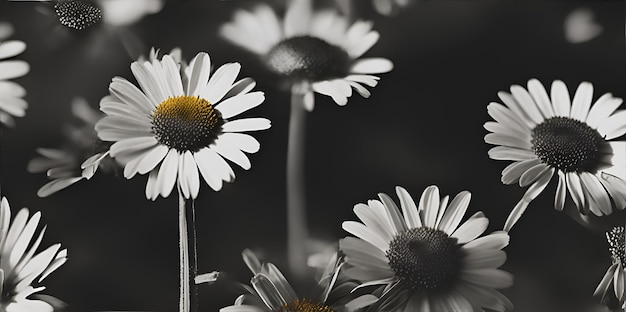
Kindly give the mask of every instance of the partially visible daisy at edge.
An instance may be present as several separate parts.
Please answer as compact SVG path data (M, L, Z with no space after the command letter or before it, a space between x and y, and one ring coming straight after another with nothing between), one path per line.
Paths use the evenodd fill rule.
M46 288L40 284L44 279L67 261L67 249L62 249L59 243L50 246L43 251L37 252L45 231L45 227L38 232L37 230L42 213L38 212L29 217L29 211L26 207L19 210L11 223L11 210L7 199L3 196L0 206L0 285L2 290L0 297L0 312L32 311L44 312L53 311L55 306L62 302L56 298L37 294Z
M124 175L128 180L138 174L149 174L146 189L146 197L153 200L159 196L168 197L176 183L185 198L197 198L200 186L200 175L213 190L221 190L223 180L229 182L234 179L234 172L225 159L233 162L245 169L249 169L251 165L245 153L256 153L261 146L255 138L242 132L269 129L270 121L264 118L232 118L259 105L264 101L264 93L259 91L250 92L256 83L249 77L236 81L241 67L239 63L227 63L211 73L211 63L208 53L201 52L196 55L187 66L177 62L168 54L159 59L131 63L131 69L141 89L124 78L114 77L109 87L110 94L101 100L100 108L107 115L96 124L96 130L101 140L114 142L110 149L110 155L124 165Z
M318 312L348 312L357 311L377 300L376 296L368 295L357 296L350 293L356 284L352 281L340 277L340 271L344 263L342 258L335 253L329 260L313 292L312 296L308 297L299 296L278 268L271 263L262 263L251 250L247 249L242 252L243 260L254 275L250 282L252 287L241 285L247 293L240 295L232 306L221 308L219 312L288 312L295 311Z
M607 305L609 308L615 310L620 308L622 312L626 307L626 270L625 231L623 226L613 227L612 231L605 233L610 247L612 263L594 292L594 296L600 297L601 302Z
M362 97L369 97L371 93L364 86L375 87L380 77L373 75L389 72L394 68L392 62L384 58L361 58L378 40L380 36L378 32L372 30L373 22L359 21L350 24L347 18L330 9L314 11L310 0L291 0L288 5L284 19L279 19L273 9L265 4L258 4L253 11L241 10L236 11L232 21L222 26L220 32L223 38L260 56L265 66L272 72L291 81L292 92L304 95L304 107L310 112L314 107L314 92L330 96L339 105L346 105L354 88Z
M423 192L417 205L403 187L395 187L400 200L401 210L387 194L379 193L380 200L369 200L367 204L356 204L353 210L361 222L347 221L342 224L343 229L356 236L340 239L340 249L346 256L345 276L359 280L364 283L358 287L377 287L376 291L383 291L378 302L369 307L368 311L480 311L484 308L499 311L505 311L513 308L512 302L495 289L507 288L513 284L513 275L498 268L506 262L506 254L502 249L509 244L509 235L502 230L480 237L487 228L489 221L481 211L477 212L461 224L469 204L471 193L464 191L455 196L448 206L449 196L440 197L439 190L436 186L429 186Z
M46 172L47 177L52 180L39 189L37 193L38 197L46 197L70 186L83 179L90 180L99 168L106 173L114 172L119 166L114 160L110 158L108 150L111 144L102 142L97 136L94 126L105 115L91 108L84 98L75 98L72 102L72 114L82 122L81 126L66 125L64 133L66 138L63 146L59 148L37 148L37 152L40 156L31 159L27 166L27 171L34 173Z
M611 93L603 94L592 106L593 86L590 82L581 82L572 99L565 84L558 79L551 84L550 97L538 79L530 79L526 89L518 85L511 86L511 93L499 91L498 95L505 105L493 102L488 105L488 114L495 119L484 124L485 129L491 132L485 136L485 142L497 146L489 149L489 158L514 161L502 171L502 183L507 184L518 183L528 189L508 217L504 229L508 231L519 219L531 201L541 193L556 173L558 181L554 202L555 210L563 210L567 192L581 214L586 215L590 212L597 216L608 215L615 209L623 210L626 206L626 140L613 140L626 134L626 110L619 108L623 99L613 97Z
M5 40L13 31L10 25L2 23L2 38L0 38L0 124L12 127L15 125L14 117L23 117L28 106L27 101L23 99L26 94L26 90L19 84L9 80L21 77L28 73L30 69L29 65L26 61L20 60L8 59L20 54L25 51L26 45L23 41L17 40Z

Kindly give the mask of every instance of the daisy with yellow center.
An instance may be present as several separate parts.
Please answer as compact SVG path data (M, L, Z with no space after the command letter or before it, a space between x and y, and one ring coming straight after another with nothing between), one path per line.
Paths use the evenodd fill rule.
M45 289L45 287L38 284L67 261L67 249L61 249L60 244L55 244L36 254L46 228L37 233L37 228L42 215L38 212L29 217L29 212L27 208L22 208L15 216L12 223L10 223L11 215L10 207L7 199L3 197L0 206L0 311L4 312L23 311L33 311L50 312L54 310L52 305L45 301L28 297ZM53 299L55 303L59 299Z
M255 138L242 132L269 129L270 121L264 118L250 118L232 119L238 115L261 104L264 100L264 92L250 92L255 84L250 77L235 81L240 69L239 63L232 63L221 66L211 76L211 63L208 53L199 53L190 63L187 68L183 68L169 55L150 61L132 63L131 69L140 86L141 90L124 78L115 77L109 87L111 94L101 100L100 107L106 116L95 125L98 135L103 141L114 141L110 149L110 155L124 164L124 176L129 179L138 174L149 174L145 195L154 201L158 196L168 197L176 182L185 198L197 198L200 186L200 175L213 190L220 190L224 181L233 181L234 173L225 159L233 162L245 169L250 169L250 161L244 153L256 153L260 146Z
M626 308L626 270L625 231L623 226L618 227L614 227L611 231L606 233L606 236L610 246L612 265L608 268L606 273L594 292L594 296L599 296L602 302L606 304L612 311L624 311Z
M520 187L530 187L508 217L504 229L508 231L516 223L531 201L541 193L556 173L558 182L554 203L555 210L562 211L568 193L581 214L586 215L590 212L597 216L612 214L613 208L621 210L626 207L626 142L613 140L626 134L626 110L618 109L623 99L613 97L610 93L603 94L592 106L593 84L583 81L578 87L572 100L565 84L558 80L553 82L549 96L542 84L537 79L531 79L526 89L518 85L513 85L510 93L500 91L498 95L505 105L493 102L488 105L488 113L495 121L486 122L484 127L491 132L485 136L485 142L496 145L488 152L491 159L514 161L502 171L502 182L506 184L519 183Z
M3 40L6 38L0 38L0 124L8 126L14 126L14 121L13 117L24 117L28 104L23 98L26 94L26 90L19 84L9 80L10 79L22 77L28 73L30 69L29 64L22 60L10 60L8 59L20 54L25 51L27 45L23 42L18 40Z
M441 198L437 186L429 186L423 193L417 206L407 191L401 187L396 188L402 212L387 194L379 194L380 200L371 200L366 204L357 204L353 210L362 222L349 221L343 222L343 229L358 237L348 237L340 240L340 249L346 254L346 276L362 281L362 287L380 285L382 289L380 300L371 306L367 311L476 311L485 308L498 311L512 309L512 303L496 289L510 287L514 281L512 275L499 269L506 259L506 253L502 250L509 242L508 233L501 231L479 237L486 230L489 221L482 212L477 212L462 224L461 221L468 207L471 194L466 191L460 193L448 204L449 196Z
M254 275L251 281L252 288L246 285L242 285L248 293L240 295L235 301L234 305L222 308L219 312L347 312L356 311L374 302L377 298L371 295L365 295L356 297L347 292L338 297L335 292L336 288L353 289L353 282L345 280L339 277L340 271L343 264L343 259L339 258L336 253L331 257L315 288L315 296L307 298L299 297L279 269L271 263L261 263L252 251L247 249L242 252L243 260Z
M331 96L338 105L345 105L354 88L362 97L370 97L370 92L363 85L373 87L377 85L379 77L373 75L391 71L394 65L385 58L360 58L379 40L379 33L372 30L372 22L360 21L350 24L349 20L332 10L313 11L310 0L294 0L289 2L284 19L279 19L273 9L264 4L258 5L253 12L238 10L234 15L234 20L221 28L220 33L226 39L260 56L267 68L272 72L291 81L293 90L304 95L304 107L310 111L314 108L313 92Z

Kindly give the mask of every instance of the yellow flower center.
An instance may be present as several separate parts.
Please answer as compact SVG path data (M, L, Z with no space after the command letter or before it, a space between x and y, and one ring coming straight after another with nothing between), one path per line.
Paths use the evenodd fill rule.
M290 303L284 305L280 308L278 312L335 312L331 308L325 305L318 303L314 303L306 299L298 299Z
M160 143L182 152L187 151L197 152L198 150L211 144L221 132L221 126L224 122L219 111L214 108L213 105L203 98L192 96L179 96L175 97L170 97L158 105L152 116L152 128L157 139Z

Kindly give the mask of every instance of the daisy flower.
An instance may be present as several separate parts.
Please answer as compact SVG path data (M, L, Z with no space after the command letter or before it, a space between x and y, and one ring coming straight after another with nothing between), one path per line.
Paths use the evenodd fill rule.
M149 174L146 190L146 197L154 200L159 196L168 197L176 182L185 198L197 198L200 185L200 175L213 190L220 190L224 181L232 181L235 173L225 159L233 162L245 169L249 169L251 165L249 159L243 152L256 153L261 146L255 138L242 132L269 129L270 121L264 118L232 118L264 102L264 92L248 92L256 85L252 79L246 78L234 82L240 70L240 63L225 64L212 73L209 55L201 51L185 68L176 63L170 55L165 55L159 60L131 63L131 69L139 84L141 90L124 78L114 77L109 87L111 94L101 99L100 108L107 115L94 126L101 140L114 142L110 149L110 154L124 165L124 175L128 180L137 174Z
M331 10L313 11L310 0L295 0L289 2L284 19L280 20L275 13L268 5L260 4L253 11L239 10L234 15L233 21L224 25L219 31L222 36L235 44L259 55L268 69L272 72L292 82L292 90L304 95L304 105L310 112L314 106L313 92L331 96L338 105L345 105L352 94L352 87L363 97L369 97L371 92L362 85L373 87L377 85L379 77L372 75L392 71L393 63L385 58L360 58L379 40L379 33L372 30L372 22L360 21L350 24L347 18Z
M608 269L606 273L594 292L594 296L599 296L602 302L607 304L612 309L626 309L626 296L625 292L626 286L626 269L624 266L626 260L625 247L625 235L624 226L614 228L609 232L605 233L610 246L609 249L612 255L612 264Z
M530 202L542 192L556 172L558 183L554 203L555 210L562 211L567 192L581 213L586 215L589 211L598 216L612 214L613 207L622 210L626 204L626 141L610 141L626 134L626 110L617 110L623 99L613 97L610 93L604 94L592 105L593 85L583 81L578 87L572 100L565 84L558 80L553 82L549 96L542 84L537 79L530 79L527 90L518 85L511 86L511 93L503 92L497 93L504 105L493 102L488 105L488 113L495 121L486 122L484 126L490 133L484 137L486 143L499 145L488 150L491 159L514 161L502 171L502 182L506 184L518 183L523 187L529 186L528 190L517 204L506 221L505 230L509 230L524 212Z
M487 228L489 222L482 212L477 212L462 224L461 221L468 207L471 195L466 191L459 193L448 206L448 196L441 198L437 186L429 186L424 191L417 206L405 188L395 187L400 201L402 212L387 194L379 194L380 200L371 200L366 204L355 204L354 211L362 222L349 221L343 222L343 229L356 236L340 239L340 249L345 253L348 266L345 270L346 276L365 282L361 287L379 285L384 288L380 301L370 307L370 311L480 311L484 308L500 311L513 308L511 302L496 289L512 286L513 278L510 273L497 269L506 261L506 253L500 250L508 244L510 238L506 232L500 231L478 238Z
M32 173L46 172L46 176L53 181L47 183L38 190L37 195L41 197L45 197L66 188L83 179L90 180L99 168L106 172L114 171L118 166L110 157L108 150L110 145L101 141L97 136L94 126L104 115L100 112L91 108L83 98L76 98L72 103L72 113L84 124L79 127L69 125L65 128L66 144L60 148L37 148L37 152L40 156L32 159L27 166L27 170Z
M38 253L36 251L42 240L45 228L37 234L37 229L41 216L40 212L35 213L29 219L29 212L27 208L22 208L17 214L11 224L9 224L11 217L10 207L7 199L3 197L0 206L0 286L2 287L0 299L0 311L4 312L19 311L53 311L53 306L46 301L30 299L28 297L45 289L45 287L38 284L67 261L67 249L60 249L60 244L55 244ZM54 302L58 302L57 298L53 300Z
M408 7L414 0L372 0L372 3L377 12L381 14L386 16L390 16L398 13L399 10Z
M299 297L279 269L270 263L261 263L251 250L246 249L242 254L245 263L254 275L251 281L252 288L246 285L242 285L247 292L236 299L234 305L220 309L220 312L288 312L295 311L318 312L342 312L355 311L368 305L377 299L373 296L367 295L352 299L348 296L343 296L335 300L329 299L336 296L330 294L338 288L344 288L342 285L352 288L350 282L341 283L339 275L343 262L336 254L330 259L315 289L316 294L312 297Z
M20 54L26 49L26 44L18 40L10 40L4 41L0 38L0 124L12 127L14 123L13 117L24 117L28 104L23 98L26 94L26 90L20 85L8 79L21 77L27 74L30 69L29 65L26 61L20 60L9 60L7 59Z

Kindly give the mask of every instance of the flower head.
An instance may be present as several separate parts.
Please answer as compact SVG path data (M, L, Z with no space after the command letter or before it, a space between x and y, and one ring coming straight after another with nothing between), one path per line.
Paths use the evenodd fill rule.
M25 61L21 60L6 60L22 53L26 48L26 44L18 40L12 40L2 41L5 39L0 37L0 124L8 126L14 126L14 122L13 117L24 117L28 104L23 98L26 94L26 90L20 85L8 79L21 77L25 75L29 72L30 68L29 64Z
M27 170L32 173L46 172L46 176L53 181L47 183L38 190L37 195L41 197L45 197L66 188L83 179L90 180L100 167L104 172L111 172L118 168L118 164L110 158L108 150L111 144L101 141L97 136L94 126L104 115L90 107L88 103L82 98L76 98L72 103L72 113L84 124L78 127L69 124L65 129L66 144L59 148L38 148L37 151L40 156L32 159L28 164Z
M252 288L242 285L248 293L239 296L236 300L234 305L220 309L220 312L238 311L296 312L344 312L355 311L373 302L376 298L370 295L362 296L357 299L353 299L349 295L337 297L331 294L337 285L349 286L341 288L352 288L350 281L341 280L339 276L340 270L344 261L335 254L331 259L323 272L312 297L299 297L279 269L270 263L261 263L251 250L245 249L242 254L245 263L254 275L251 281Z
M222 66L212 73L209 55L203 52L192 59L188 67L182 66L169 55L150 61L131 63L131 69L141 88L141 90L124 78L115 77L109 87L111 94L101 99L100 108L107 115L95 125L100 139L113 142L109 153L124 165L124 176L129 179L138 174L149 174L145 195L153 200L159 196L168 197L176 182L185 198L196 198L199 192L200 174L210 187L217 191L222 188L222 181L233 181L234 173L225 158L246 169L250 168L250 161L243 152L256 153L261 146L255 138L241 132L262 130L270 128L270 120L263 118L250 118L232 119L237 115L261 104L264 100L264 92L250 92L255 85L253 79L247 78L235 81L240 69L240 63L230 63Z
M0 311L4 312L17 311L53 311L53 307L46 301L30 299L28 297L45 289L45 286L39 286L42 280L66 262L67 249L60 249L60 244L55 244L38 253L36 251L42 240L45 229L41 230L34 241L41 215L38 211L29 218L29 212L27 208L23 208L19 211L10 225L11 213L7 199L3 197L0 206L0 279L1 292L0 299Z
M389 60L382 58L359 58L379 40L379 33L372 30L372 22L360 21L350 24L347 18L331 10L313 11L310 0L294 0L289 3L283 20L279 19L274 11L267 5L258 5L252 13L241 9L235 13L233 22L228 23L221 28L221 35L228 40L259 55L268 69L272 72L290 81L294 92L305 95L305 107L310 111L314 107L313 92L331 96L338 105L345 105L352 94L353 88L364 97L369 97L371 92L362 85L373 87L377 85L379 77L371 75L392 71L393 65Z
M594 296L599 296L602 302L606 304L612 309L626 309L626 267L624 266L626 262L625 239L625 231L623 226L612 228L612 231L605 233L610 246L609 250L611 253L612 264L608 269L605 275L594 292Z
M509 273L498 269L506 260L506 254L502 250L509 242L508 234L501 231L478 238L488 227L488 220L482 212L477 212L462 224L461 221L469 205L470 193L466 191L459 193L448 206L448 195L441 199L437 186L429 186L423 193L417 206L405 188L397 187L396 191L400 200L402 212L387 194L379 194L380 200L371 200L366 204L357 204L353 210L362 222L349 221L343 222L343 229L358 237L348 237L340 240L340 248L346 255L345 275L361 281L368 286L379 285L383 287L381 299L370 307L371 311L471 311L484 308L500 311L513 308L511 302L495 289L510 287L514 281Z
M69 28L80 30L87 28L99 22L102 18L102 11L94 2L90 1L68 0L59 0L54 6L55 11L61 24Z
M485 123L484 127L491 132L485 136L485 142L496 145L488 153L492 159L514 161L502 171L502 182L506 184L518 183L523 187L529 186L528 190L510 214L505 225L507 231L515 224L530 202L540 194L548 184L555 172L559 178L554 203L555 210L563 210L567 192L582 215L590 212L598 216L612 214L613 207L623 210L626 204L626 142L612 140L626 134L626 110L617 110L623 99L613 97L610 93L604 94L592 106L593 86L588 82L583 82L578 87L572 101L567 88L562 81L554 81L551 88L550 98L540 81L532 78L528 83L528 90L518 85L513 85L510 93L499 91L498 95L505 105L493 102L488 105L488 113L496 120Z

